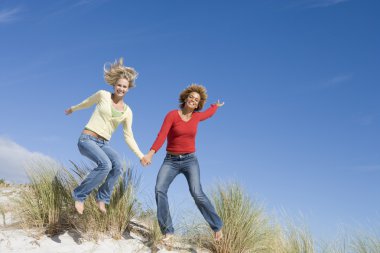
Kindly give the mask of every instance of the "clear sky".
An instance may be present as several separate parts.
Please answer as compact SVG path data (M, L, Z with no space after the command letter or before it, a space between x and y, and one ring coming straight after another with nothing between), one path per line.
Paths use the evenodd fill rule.
M103 64L124 56L126 65L133 66L140 74L135 87L124 98L134 112L133 130L141 151L147 152L155 138L166 113L177 107L178 93L193 82L205 85L210 93L206 108L218 99L226 103L213 117L199 125L197 140L197 152L200 163L203 186L207 190L217 182L239 181L250 196L264 204L269 212L283 210L295 217L302 213L310 229L315 236L332 235L342 226L366 226L380 220L380 105L379 101L380 93L380 2L376 0L327 0L187 1L183 0L161 1L65 0L49 1L1 0L0 5L0 178L18 182L25 180L22 171L21 161L34 156L48 156L66 165L72 160L79 163L88 161L79 154L76 144L80 133L92 113L91 109L76 112L69 116L64 115L64 109L79 102L100 89L112 90L103 80ZM152 200L156 174L165 154L164 146L155 157L150 167L142 169L137 159L124 142L120 127L111 138L111 145L138 169L142 175L141 191ZM195 209L182 176L173 183L169 195L174 202L188 204Z

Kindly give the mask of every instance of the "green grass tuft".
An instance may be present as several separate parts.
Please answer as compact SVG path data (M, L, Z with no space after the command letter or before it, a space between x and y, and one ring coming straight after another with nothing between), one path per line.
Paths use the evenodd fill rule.
M33 228L39 228L49 235L54 235L68 229L75 229L81 233L83 237L97 240L101 234L107 234L116 239L121 239L135 213L135 208L137 201L135 195L136 188L138 187L139 179L131 168L127 168L115 187L110 204L107 208L107 214L104 214L99 211L95 200L95 193L91 194L85 202L85 210L83 215L78 215L75 210L72 195L73 190L89 171L89 167L83 166L81 167L72 162L74 168L69 170L58 164L45 161L37 161L29 164L28 173L30 184L21 191L20 197L17 201L20 218L24 227Z

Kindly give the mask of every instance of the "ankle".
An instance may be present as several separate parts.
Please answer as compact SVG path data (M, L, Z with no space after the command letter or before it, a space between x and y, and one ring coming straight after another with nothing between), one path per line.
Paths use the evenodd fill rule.
M101 201L97 201L97 205L99 209L102 213L106 213L107 212L106 207L106 206L105 202Z
M223 235L222 230L220 230L214 233L214 237L216 241L220 241L223 237Z

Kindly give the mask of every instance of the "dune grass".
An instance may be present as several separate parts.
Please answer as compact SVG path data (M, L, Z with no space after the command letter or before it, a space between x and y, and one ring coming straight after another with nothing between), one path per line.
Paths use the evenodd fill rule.
M25 227L36 227L42 229L46 228L46 234L53 234L58 233L67 227L69 223L68 209L70 194L65 184L66 183L65 176L69 174L64 168L57 164L46 161L35 161L29 165L28 172L27 172L30 183L21 192L20 197L17 202L21 221Z
M324 244L318 252L325 253L380 253L380 236L374 232L373 233L369 232L351 232L339 238Z
M146 245L154 251L155 251L157 247L161 242L161 240L163 237L161 233L159 225L156 217L156 212L152 207L148 207L147 210L143 211L140 212L138 217L137 218L138 221L143 228L144 229L136 232L138 232L144 236L146 240Z
M288 220L286 226L280 226L274 217L269 217L265 212L263 207L256 202L252 202L241 186L237 183L231 184L219 184L212 194L216 209L224 223L223 231L224 237L220 242L216 242L213 237L213 233L210 228L204 226L200 228L193 227L193 231L199 235L193 235L192 238L198 238L199 245L215 253L228 253L232 252L241 253L317 253L380 253L380 237L375 233L370 234L366 233L356 234L353 236L342 238L329 244L327 247L317 247L317 243L313 238L306 225L301 225L297 224L293 221Z
M71 194L73 190L84 177L90 169L86 166L79 166L72 162L74 168L70 171L61 165L44 161L29 163L28 174L30 184L21 192L20 197L17 202L21 220L24 227L35 227L39 228L49 235L57 234L65 230L74 228L84 236L90 239L98 239L101 234L107 234L116 239L120 239L127 228L134 214L136 202L135 191L139 183L139 179L131 168L125 169L125 171L115 187L110 204L107 208L107 214L104 214L99 211L95 200L95 193L91 194L85 202L85 211L83 215L78 215L75 210L74 205L74 201Z
M359 253L379 253L380 251L380 237L374 235L366 234L361 234L357 235L353 238L350 247L351 245L352 252Z
M216 210L224 223L223 229L223 239L217 242L214 238L214 233L204 222L202 227L194 223L192 229L190 242L215 253L294 253L315 253L314 242L311 235L305 227L298 227L288 221L288 225L285 229L277 223L274 218L266 214L264 207L257 202L251 200L238 183L232 183L228 184L220 183L212 192L212 198L214 202Z
M112 236L115 239L121 239L131 220L136 214L137 199L136 198L136 191L139 185L140 179L136 174L132 168L128 168L123 173L115 187L111 198L110 203L107 207L107 214L104 214L99 211L95 200L96 190L89 196L85 202L85 212L81 215L73 214L74 218L71 223L75 228L83 234L93 239L99 239L100 236L104 234ZM79 166L73 163L74 168L74 172L79 178L79 182L84 178L90 169L88 166ZM73 199L71 203L75 203Z
M283 229L282 233L280 234L280 238L277 250L277 252L286 253L315 253L315 243L310 233L306 227L302 226L297 226L289 222L287 228Z
M214 239L214 233L209 228L202 230L208 232L200 232L200 244L204 247L212 252L219 253L228 253L232 252L241 253L249 252L274 253L272 243L274 240L276 232L269 219L261 206L254 202L246 195L238 184L233 183L227 185L219 184L212 194L216 210L224 223L223 230L223 239L217 243Z
M86 175L90 168L85 165L79 166L72 162L73 168L69 170L58 164L46 161L37 161L29 164L28 176L30 183L22 188L18 199L16 208L23 226L29 228L40 228L40 231L49 235L54 235L73 228L83 237L89 240L97 240L106 235L119 239L123 238L125 232L131 228L131 220L136 218L133 223L141 221L141 234L148 240L144 243L151 248L156 250L161 241L162 237L153 207L144 212L140 207L136 197L136 191L139 185L140 179L132 168L127 168L115 187L110 203L107 207L107 214L100 213L95 200L95 191L89 196L85 203L85 210L82 216L77 214L74 207L74 201L71 195L72 191ZM327 253L380 253L380 237L374 234L359 234L334 241L326 246L316 249L316 244L307 228L290 222L285 226L280 225L275 218L268 215L263 206L249 197L238 183L220 183L214 189L211 194L216 210L224 222L223 231L223 239L217 243L214 239L214 232L203 222L192 222L198 220L187 214L185 219L189 223L181 228L182 232L176 235L176 241L188 243L196 248L200 247L214 253L312 253L316 252ZM0 207L0 214L5 225L4 208Z
M5 209L0 203L0 213L2 218L2 222L3 226L6 226L5 213Z

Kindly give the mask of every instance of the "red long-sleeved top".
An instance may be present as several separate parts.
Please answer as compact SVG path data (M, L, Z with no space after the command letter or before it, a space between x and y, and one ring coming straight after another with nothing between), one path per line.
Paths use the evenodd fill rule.
M153 150L156 152L159 150L167 137L167 145L166 150L170 152L177 153L191 153L195 152L195 138L196 136L198 123L211 117L217 110L217 106L213 104L206 110L202 112L193 112L191 119L188 121L183 121L179 114L178 110L173 110L168 113L165 118L161 128L158 134L156 139L151 148Z

